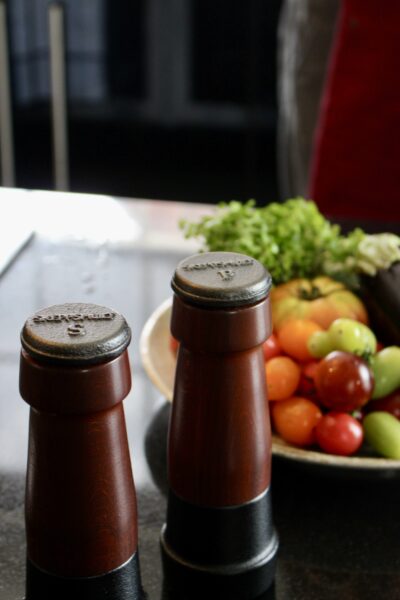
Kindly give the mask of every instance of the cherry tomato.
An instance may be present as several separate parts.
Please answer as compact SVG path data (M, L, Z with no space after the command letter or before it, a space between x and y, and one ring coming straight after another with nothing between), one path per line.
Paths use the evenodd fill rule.
M283 351L292 357L302 362L311 360L313 357L310 353L307 343L310 336L316 332L322 331L322 327L313 321L304 319L292 319L285 322L278 331L278 339Z
M169 341L169 345L170 349L175 356L176 356L179 345L179 341L171 335L170 334Z
M323 358L335 349L329 331L315 331L307 340L307 346L310 353L313 357L318 358Z
M330 325L328 332L331 338L333 346L333 350L339 350L359 355L372 354L376 353L377 343L375 335L371 329L365 325L353 319L343 318L339 318Z
M267 361L276 356L279 356L282 352L277 336L273 332L268 339L263 343L264 360Z
M387 396L396 390L400 385L400 346L390 346L383 349L371 358L371 366L375 381L375 386L373 392L372 399L378 399Z
M365 410L366 413L378 411L383 411L391 413L395 417L400 420L400 388L394 392L387 396L377 400L372 400L366 405Z
M314 428L322 416L321 410L312 402L309 399L300 397L293 397L288 399L272 403L272 414L273 424L277 432L285 441L302 447L312 445L315 441L315 437Z
M315 372L318 365L320 361L310 361L302 366L301 371L301 375L299 384L297 390L298 394L313 400L313 401L318 403L317 392L315 384Z
M302 371L306 377L314 381L315 379L316 374L316 370L318 366L320 361L318 360L311 360L311 361L303 365L302 370Z
M381 455L385 457L400 460L400 422L393 415L383 411L375 411L365 416L363 423L364 434L369 444Z
M371 397L374 385L374 378L371 370L365 361L355 355L341 351L334 351L320 361L315 374L315 382L319 400L325 407L339 411L352 411L366 404Z
M301 372L300 368L291 358L284 356L278 356L273 358L266 363L266 371L267 391L269 400L282 400L288 398L293 395L298 386Z
M322 417L318 422L315 429L315 434L317 442L321 449L328 453L337 455L348 456L355 453L361 446L363 439L363 429L360 423L350 415L345 413L337 413L331 412Z

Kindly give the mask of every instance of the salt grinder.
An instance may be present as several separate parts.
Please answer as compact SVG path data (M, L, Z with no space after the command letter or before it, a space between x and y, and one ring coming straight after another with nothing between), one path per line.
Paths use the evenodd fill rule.
M167 586L209 594L213 591L230 598L253 598L262 593L271 585L274 575L278 540L272 523L270 497L271 439L262 344L271 333L271 321L268 295L271 285L271 277L258 261L241 254L218 252L191 256L179 263L172 280L174 294L171 322L171 334L180 341L168 441L168 469L169 491L167 518L161 534L161 545Z
M131 378L127 348L132 334L123 316L105 307L89 304L63 304L41 310L27 320L21 334L20 391L23 398L30 406L29 441L25 504L27 552L26 600L46 599L103 600L136 600L142 597L137 547L137 524L136 501L122 401L131 389Z

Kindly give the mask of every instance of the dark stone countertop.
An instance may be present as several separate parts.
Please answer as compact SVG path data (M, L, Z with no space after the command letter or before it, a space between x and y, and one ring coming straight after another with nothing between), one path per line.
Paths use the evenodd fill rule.
M113 307L125 315L133 330L130 356L133 375L133 389L124 404L139 507L139 544L143 584L150 600L172 600L172 596L164 589L159 548L159 535L166 511L165 444L169 406L149 382L140 364L138 344L141 330L150 313L170 294L169 280L177 263L184 255L181 251L107 246L56 242L37 235L0 280L0 441L0 600L17 600L23 598L25 559L23 505L29 409L18 395L19 332L26 318L39 308L67 301L93 302ZM339 471L325 471L274 458L272 481L273 516L281 540L275 584L265 596L265 600L375 600L380 597L386 600L398 600L400 596L400 482L392 478L361 477L356 473L350 478Z

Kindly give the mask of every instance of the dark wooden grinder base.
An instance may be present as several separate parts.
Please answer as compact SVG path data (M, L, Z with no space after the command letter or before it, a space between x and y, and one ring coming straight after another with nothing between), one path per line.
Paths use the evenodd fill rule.
M27 560L26 579L26 600L141 600L143 596L140 580L140 571L138 555L136 552L133 557L122 566L104 575L87 578L68 578L58 577L47 573L37 568L31 561Z
M188 597L196 592L197 596L210 596L211 591L232 598L251 600L263 593L271 584L274 578L278 539L272 523L270 499L270 492L268 490L259 497L250 502L238 506L219 508L201 507L187 503L170 492L168 502L167 526L163 528L161 535L161 548L167 587L177 590Z

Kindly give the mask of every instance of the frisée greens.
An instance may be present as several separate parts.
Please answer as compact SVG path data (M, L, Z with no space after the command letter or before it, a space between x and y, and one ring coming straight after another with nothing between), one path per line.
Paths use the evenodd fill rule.
M340 226L329 221L321 214L314 202L303 198L294 198L281 203L272 203L264 207L256 207L254 199L244 203L236 201L219 204L213 215L203 216L197 224L181 220L180 225L186 238L202 238L204 251L226 251L237 252L251 256L263 263L270 273L276 285L299 277L309 278L323 274L335 277L354 285L359 274L375 275L377 269L387 268L394 262L400 260L400 238L392 234L368 235L358 227L346 235L342 235Z

